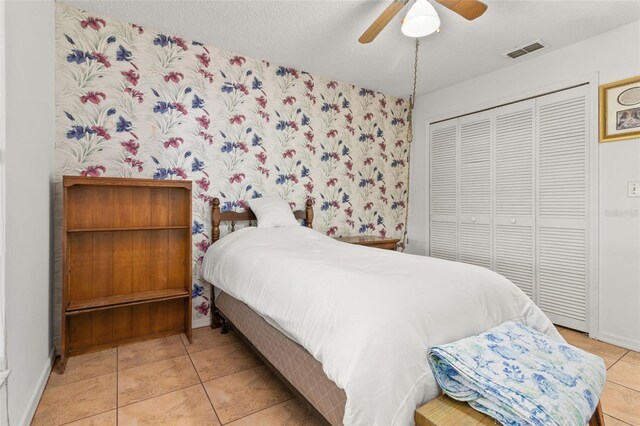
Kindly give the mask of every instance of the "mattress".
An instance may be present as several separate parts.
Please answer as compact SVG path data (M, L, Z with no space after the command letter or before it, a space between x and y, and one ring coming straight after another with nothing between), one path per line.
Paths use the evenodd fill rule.
M222 292L215 300L216 306L253 345L303 396L308 402L312 404L331 425L341 425L344 414L346 395L344 390L340 389L325 374L320 363L316 360L302 347L288 338L245 304Z

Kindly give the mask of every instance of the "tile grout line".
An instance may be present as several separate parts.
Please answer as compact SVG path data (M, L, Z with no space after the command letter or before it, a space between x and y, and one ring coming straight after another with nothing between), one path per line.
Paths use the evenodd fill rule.
M102 373L96 375L78 379L72 380L68 382L57 385L47 386L53 374L58 374L53 367L47 380L47 384L45 386L44 390L50 389L54 389L58 388L85 380L93 379L99 377L117 372L117 357L116 360L116 369L113 371ZM110 348L103 351L106 351L117 348ZM78 355L81 356L90 354L89 353L85 354ZM102 351L98 351L93 353L98 353Z
M117 371L112 371L110 372L102 373L95 376L93 376L78 380L75 380L71 382L59 385L46 388L45 389L45 390L49 390L58 389L65 386L78 383L78 382L95 379L108 375L113 374L117 374Z
M189 353L187 353L187 355L192 366L198 377L200 384L203 384L202 378L201 378L195 365Z
M208 400L216 418L217 419L219 424L222 425L222 423L212 402L209 395L204 386L204 384L193 361L191 357L191 352L190 354L187 349L187 354L192 365L200 381L200 386L205 394ZM183 340L183 346L184 344L186 350L186 346Z
M91 417L96 416L107 413L113 410L114 409L107 409L109 410L99 412L83 417L72 420L69 421L64 423L59 423L55 425L59 426L63 426L66 425L79 421L87 419Z
M188 354L184 353L179 355L173 356L169 356L169 357L156 360L133 366L117 370L120 371L126 371L132 369L142 367L151 364L155 363L169 360L181 357L186 355Z
M218 421L218 422L221 426L223 424L216 410L214 405L211 400L209 395L204 386L204 383L201 382L200 385L202 388L211 406L215 416Z
M118 365L118 371L123 371L128 370L134 368L136 368L156 362L172 359L188 354L180 336L178 335L179 339L183 346L183 350L184 348L186 352L179 355L171 356L153 361L145 362L141 364L137 365L134 365L126 368L120 369L119 366L119 362ZM172 335L170 336L162 337L158 339L166 339L177 335ZM143 343L150 342L157 339L152 339L144 342L140 342L138 343ZM122 346L118 346L117 348L125 347L131 345L124 345Z
M610 414L606 413L603 413L610 417L614 418L614 419L623 423L626 425L633 426L632 424L618 418Z
M189 352L187 348L187 353L190 354L202 352L204 351L213 349L238 343L244 343L240 340L236 340L238 341L229 342L214 346L201 349L190 352Z
M294 395L293 397L276 403L249 413L247 413L247 414L230 421L226 423L221 423L222 426L227 425L239 420L250 416L259 413L268 409L284 403L296 398Z
M196 386L201 383L193 383L179 388L173 389L170 391L148 397L143 399L137 400L127 404L118 407L118 409L128 407L135 404L147 401L154 398L166 395L170 393L176 392L182 390L192 387Z
M624 356L625 355L623 355L612 364L607 369L606 367L606 371L608 371L612 368L620 361L621 361Z
M230 424L237 421L253 415L257 414L270 408L272 408L285 403L292 400L296 399L296 396L293 396L293 397L277 403L273 405L269 406L242 416L226 423L221 423L221 426L229 425Z
M260 360L261 363L262 364L258 365L240 370L227 374L210 379L202 382L203 384L206 383L214 381L236 374L258 368L263 367L268 367L261 361Z
M623 359L621 358L624 358L628 353L629 355L630 350L626 350L626 352L617 360L619 361Z
M610 380L607 379L606 382L608 382L622 387L632 391L633 392L640 394L640 390L637 390L629 387L623 384L621 384L617 382Z
M220 379L235 374L256 368L263 366L266 366L263 361L258 358L259 363L261 364L250 367L244 368L236 371L211 378L203 381L197 369L194 364L194 367L198 376L202 383L208 382ZM189 353L189 357L193 364L193 361Z

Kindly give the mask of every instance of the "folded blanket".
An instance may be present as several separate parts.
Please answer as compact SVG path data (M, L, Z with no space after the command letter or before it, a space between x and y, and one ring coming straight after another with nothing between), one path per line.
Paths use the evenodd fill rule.
M437 381L446 394L457 400L466 401L475 409L496 419L505 425L583 425L587 424L597 405L605 383L606 370L602 359L515 322L506 322L486 332L451 343L430 348L428 359Z

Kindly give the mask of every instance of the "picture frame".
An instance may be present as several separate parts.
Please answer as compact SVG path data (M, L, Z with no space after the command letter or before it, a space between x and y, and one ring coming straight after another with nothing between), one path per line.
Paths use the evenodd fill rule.
M635 138L640 138L640 75L626 79L600 85L599 90L599 139L601 143L617 141Z

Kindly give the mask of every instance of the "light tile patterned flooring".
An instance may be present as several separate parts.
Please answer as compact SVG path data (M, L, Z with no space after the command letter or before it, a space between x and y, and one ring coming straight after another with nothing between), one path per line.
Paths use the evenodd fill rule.
M32 425L106 426L111 425L229 425L318 425L322 424L314 414L308 411L239 338L236 333L220 334L220 329L215 330L206 327L193 330L193 343L189 344L185 335L157 339L69 358L65 374L52 372L33 420Z
M110 425L226 425L241 426L318 425L323 423L305 408L233 332L225 335L206 327L193 330L193 344L189 344L184 335L167 337L70 358L64 376L52 372L32 424L41 425L105 426ZM607 425L640 425L640 353L590 339L584 334L559 327L560 332L568 342L602 357L608 369L606 386L601 399Z

